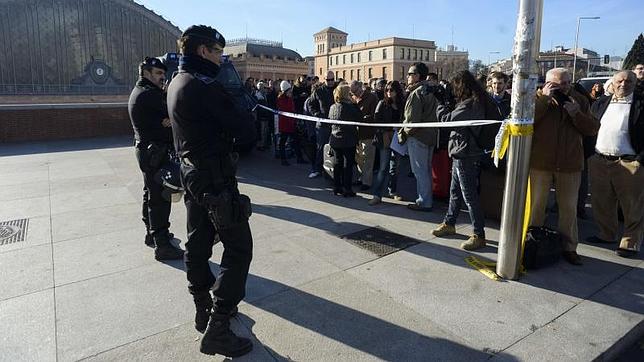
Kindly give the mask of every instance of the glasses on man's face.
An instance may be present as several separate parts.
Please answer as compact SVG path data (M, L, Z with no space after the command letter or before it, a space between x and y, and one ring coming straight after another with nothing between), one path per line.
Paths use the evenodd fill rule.
M327 82L331 82L335 80L334 79L326 79Z

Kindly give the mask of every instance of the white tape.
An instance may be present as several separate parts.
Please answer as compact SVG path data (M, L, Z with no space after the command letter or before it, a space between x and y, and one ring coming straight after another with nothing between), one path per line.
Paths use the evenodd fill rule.
M276 114L307 121L318 122L332 124L348 125L374 127L422 128L441 128L464 127L480 126L489 124L502 123L502 121L494 120L470 120L447 122L435 122L413 123L368 123L348 121L334 120L286 112L275 110L257 103L257 106L263 108Z

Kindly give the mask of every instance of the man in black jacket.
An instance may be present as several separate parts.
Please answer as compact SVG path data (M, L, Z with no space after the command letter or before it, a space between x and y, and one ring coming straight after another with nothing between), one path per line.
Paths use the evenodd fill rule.
M159 59L146 57L139 67L139 73L140 77L130 95L128 109L135 136L135 150L137 159L144 178L144 188L142 210L142 219L146 227L146 233L145 244L151 247L155 247L155 259L160 260L182 259L183 251L171 244L172 234L169 233L169 217L171 209L171 202L163 197L163 187L160 182L155 180L155 175L162 165L169 160L168 152L171 147L172 135L166 105L162 88L165 78L166 67Z
M195 329L204 333L200 347L201 353L216 354L234 357L248 353L252 348L251 340L236 336L230 329L230 317L236 314L237 305L244 297L249 267L252 257L252 236L248 221L250 214L250 199L239 192L235 175L237 155L232 152L233 138L247 132L254 132L253 122L250 117L237 111L232 97L216 79L225 43L224 37L212 27L199 25L188 27L178 42L181 54L179 70L168 88L168 109L172 124L176 150L181 159L181 179L185 189L185 203L187 210L188 239L186 246L185 260L189 291L193 296L196 308ZM212 274L209 261L216 236L222 241L224 250L217 277ZM214 299L210 294L211 287Z
M334 103L333 98L333 91L335 87L334 72L328 71L326 78L326 83L315 90L311 95L310 106L309 110L312 116L322 118L328 118L328 113L331 106ZM323 159L323 153L324 145L328 143L331 132L331 125L328 123L324 123L318 122L316 126L317 142L316 154L314 162L312 162L312 170L308 177L313 178L318 177L322 171Z
M639 250L644 229L644 187L644 170L641 164L644 160L644 100L641 93L634 92L637 79L632 71L622 71L613 76L612 83L614 94L600 99L593 104L592 111L596 118L601 121L595 148L596 154L589 159L593 213L599 232L597 236L591 237L588 241L598 243L613 243L620 239L617 212L618 205L621 206L624 216L624 230L616 253L624 258L634 256Z

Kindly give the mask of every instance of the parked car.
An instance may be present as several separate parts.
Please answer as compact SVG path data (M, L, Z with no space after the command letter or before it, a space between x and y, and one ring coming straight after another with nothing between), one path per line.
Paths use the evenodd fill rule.
M233 64L227 56L223 56L220 66L220 71L216 78L234 98L235 104L239 111L250 113L253 119L257 122L257 118L255 108L257 103L254 98L247 90ZM257 140L256 127L254 127L241 137L235 138L234 147L237 152L247 152L251 150L255 147ZM167 82L170 82L173 76L178 69L179 58L179 54L175 53L167 53L160 58L168 69L167 74Z
M576 83L580 84L586 91L590 93L594 84L597 83L604 85L607 80L611 79L612 78L607 76L604 76L600 77L590 77L578 79Z

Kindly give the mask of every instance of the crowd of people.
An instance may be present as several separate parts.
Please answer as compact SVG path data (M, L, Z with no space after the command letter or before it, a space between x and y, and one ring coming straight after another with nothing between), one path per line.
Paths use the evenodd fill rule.
M448 209L443 222L431 233L440 238L456 233L455 224L462 206L467 207L474 233L460 246L467 251L485 247L485 219L479 197L481 190L479 179L482 168L490 167L490 155L495 132L483 127L449 128L448 122L466 120L501 120L511 117L511 79L503 72L494 72L486 77L477 77L468 71L457 72L450 80L441 80L420 61L409 68L406 83L373 78L367 82L336 80L332 71L321 81L316 77L301 76L295 82L246 79L246 86L260 104L277 110L327 119L368 123L401 123L402 127L351 126L296 119L259 108L257 117L258 150L272 149L285 167L290 165L288 158L295 156L297 162L310 164L309 178L319 177L324 171L325 158L332 167L333 193L338 196L355 197L354 187L371 194L369 205L378 205L386 195L398 201L402 200L397 190L398 167L401 157L408 157L416 185L416 199L407 205L409 209L425 212L433 210L433 199L438 185L433 185L433 179L448 184ZM637 183L644 181L641 169L644 117L641 111L644 71L639 64L634 70L618 73L607 84L597 83L588 92L578 84L572 84L569 72L563 68L551 69L538 89L530 170L531 188L531 225L544 225L551 187L556 190L556 205L550 207L558 212L558 229L564 240L564 259L575 265L583 263L576 251L578 241L577 218L588 218L585 209L590 184L595 222L599 227L599 234L587 241L603 243L619 243L616 251L621 257L637 254L642 237L644 194ZM441 179L440 171L432 169L432 158L450 156L451 172ZM446 128L427 128L404 125L424 122L446 122ZM625 220L624 237L618 237L618 207ZM612 110L622 97L626 97L633 110L623 105L620 113Z

